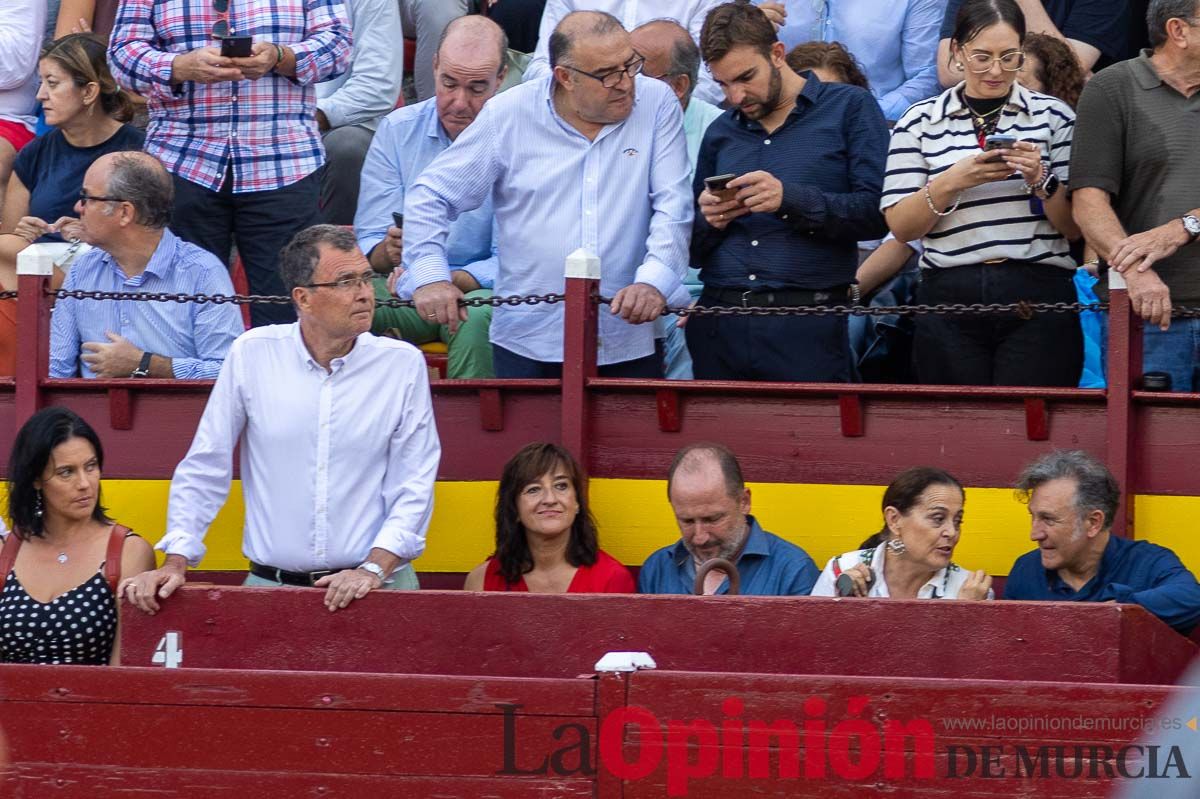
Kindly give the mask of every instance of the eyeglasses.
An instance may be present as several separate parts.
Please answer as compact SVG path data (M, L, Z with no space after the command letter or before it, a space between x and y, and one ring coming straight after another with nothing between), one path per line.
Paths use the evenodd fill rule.
M86 190L81 190L78 195L77 199L79 203L85 205L89 202L93 201L110 202L127 202L122 198L98 195L89 195Z
M1023 67L1025 60L1025 53L1021 51L1011 51L998 56L986 53L974 53L966 58L966 63L969 70L974 73L979 74L985 73L991 70L993 63L999 62L1002 70L1010 72L1017 72Z
M212 7L219 17L212 29L212 37L216 39L222 39L228 37L230 32L229 26L228 15L229 0L212 0Z
M634 60L625 64L623 68L600 74L590 73L565 64L559 64L564 68L584 75L599 81L605 89L614 89L619 85L626 74L631 80L642 72L645 62L645 58L637 55Z
M376 274L373 270L369 270L357 275L349 275L343 276L334 281L304 284L300 287L313 289L326 287L343 290L352 290L364 286L370 286Z

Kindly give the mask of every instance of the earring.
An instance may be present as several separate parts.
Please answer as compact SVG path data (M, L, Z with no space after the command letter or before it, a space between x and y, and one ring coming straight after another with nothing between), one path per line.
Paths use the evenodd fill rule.
M35 503L34 516L40 519L44 516L44 511L42 493L39 489L35 496Z
M895 555L902 555L906 550L906 546L902 540L897 537L889 539L887 543L888 550Z

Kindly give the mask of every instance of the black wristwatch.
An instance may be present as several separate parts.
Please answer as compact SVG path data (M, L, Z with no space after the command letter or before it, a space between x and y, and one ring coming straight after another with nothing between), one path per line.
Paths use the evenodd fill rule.
M1051 199L1061 186L1061 180L1051 171L1047 170L1047 173L1038 189L1038 194L1043 200L1047 200Z
M143 354L138 367L133 370L130 375L131 378L141 378L148 377L150 373L150 369L152 354L146 350Z

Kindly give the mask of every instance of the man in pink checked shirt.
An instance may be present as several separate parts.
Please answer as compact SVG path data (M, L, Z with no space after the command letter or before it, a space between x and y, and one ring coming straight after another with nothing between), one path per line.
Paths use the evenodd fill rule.
M144 149L159 159L174 176L176 201L173 231L183 239L204 247L227 264L235 243L253 294L284 294L277 268L277 254L295 233L318 221L319 173L326 159L317 126L315 83L341 74L348 66L352 36L341 0L122 0L109 45L109 61L119 83L147 98L150 120ZM290 305L252 305L254 326L296 319ZM233 57L231 49L240 44L238 37L251 37L249 56Z

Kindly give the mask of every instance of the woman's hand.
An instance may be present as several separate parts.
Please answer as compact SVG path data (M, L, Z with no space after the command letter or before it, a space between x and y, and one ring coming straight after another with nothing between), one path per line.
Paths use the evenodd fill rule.
M992 577L982 570L978 570L973 573L969 573L967 579L959 590L958 599L963 600L983 600L987 598L992 586Z
M998 151L1007 165L1021 174L1026 184L1030 186L1040 186L1044 176L1044 169L1040 146L1034 142L1017 141L1012 149L1002 149Z
M58 233L65 241L72 242L76 241L81 238L82 232L82 223L78 218L64 216L59 218L50 228L51 232Z
M961 191L988 183L1006 179L1013 173L1014 168L1005 162L1003 153L1013 151L990 151L967 156L961 159L948 169L944 174L956 191Z
M853 596L860 597L866 597L870 591L870 586L873 582L874 578L870 568L864 564L860 563L848 569L844 570L842 574L849 577L853 582L854 591Z

